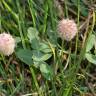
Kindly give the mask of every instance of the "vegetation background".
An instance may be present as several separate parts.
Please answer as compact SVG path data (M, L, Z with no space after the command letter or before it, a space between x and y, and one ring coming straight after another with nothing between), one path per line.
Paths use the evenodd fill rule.
M15 52L11 55L9 57L7 56L0 55L0 96L96 96L96 0L0 0L0 32L6 32L11 34L16 40L16 45ZM62 20L64 18L74 19L77 24L78 28L78 33L76 36L71 42L63 41L60 39L57 33L57 27L59 20Z

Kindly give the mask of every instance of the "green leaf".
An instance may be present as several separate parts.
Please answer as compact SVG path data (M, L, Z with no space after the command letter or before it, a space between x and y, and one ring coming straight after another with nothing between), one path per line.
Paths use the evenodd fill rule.
M50 47L47 43L48 42L37 40L35 37L31 42L31 47L36 50L46 53L48 53L52 52L52 51Z
M45 53L47 53L52 52L51 48L49 46L46 42L42 42L41 44L40 42L40 46L39 50Z
M31 42L31 47L36 50L39 50L40 47L39 40L38 41L35 37Z
M49 29L47 33L48 37L49 37L49 41L53 44L56 45L57 43L57 35L58 37L57 32L53 31Z
M94 64L96 64L96 56L89 53L86 53L85 56L88 61Z
M46 63L43 61L44 62L40 61L42 62L38 61L40 62L36 61L33 60L34 66L37 68L39 68L42 63Z
M32 51L30 50L25 49L21 49L17 52L16 53L17 57L23 62L28 65L31 65L33 63L32 58Z
M28 36L30 42L35 38L40 38L38 37L38 33L37 29L30 27L29 29L28 27L28 32L27 36Z
M19 37L15 37L16 44L21 42L21 38Z
M49 59L52 55L50 54L45 54L39 51L34 50L33 53L32 59L35 61L45 61Z
M84 7L86 6L80 5L82 6L80 11L83 16L88 16L88 8Z
M40 66L40 70L42 74L47 80L51 80L51 79L53 75L53 73L51 67L47 64L45 63L44 65L43 62Z
M95 43L95 35L91 34L89 38L88 39L86 48L86 52L89 52L93 47Z

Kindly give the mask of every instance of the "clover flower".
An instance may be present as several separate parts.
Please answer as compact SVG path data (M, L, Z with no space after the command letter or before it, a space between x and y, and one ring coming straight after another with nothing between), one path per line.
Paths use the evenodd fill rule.
M0 53L5 54L3 55L7 56L11 55L14 51L15 45L15 41L13 37L9 34L5 33L1 33L0 36Z
M73 21L75 20L64 19L60 21L59 20L58 27L58 33L61 38L67 41L71 41L71 38L72 40L75 36L77 32L77 26L75 22Z

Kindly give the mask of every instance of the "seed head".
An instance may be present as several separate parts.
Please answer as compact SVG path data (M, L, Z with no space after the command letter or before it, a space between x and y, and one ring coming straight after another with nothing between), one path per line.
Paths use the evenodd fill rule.
M5 54L3 55L7 56L11 55L14 51L15 45L15 41L13 37L9 34L5 33L1 33L3 34L0 34L0 53Z
M60 21L59 20L58 27L58 33L61 38L67 41L71 41L71 38L72 40L75 36L77 32L77 26L75 22L73 21L75 20L64 19Z

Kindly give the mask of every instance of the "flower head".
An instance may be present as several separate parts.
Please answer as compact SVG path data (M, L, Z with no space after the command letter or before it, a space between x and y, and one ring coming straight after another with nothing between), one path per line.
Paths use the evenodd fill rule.
M64 19L60 21L59 20L58 29L58 33L61 38L67 41L71 41L71 38L72 40L75 36L77 32L77 26L75 22L73 21L75 20Z
M14 51L15 45L15 41L13 37L9 34L5 33L1 33L3 34L0 34L0 52L6 56L7 56L11 55Z

